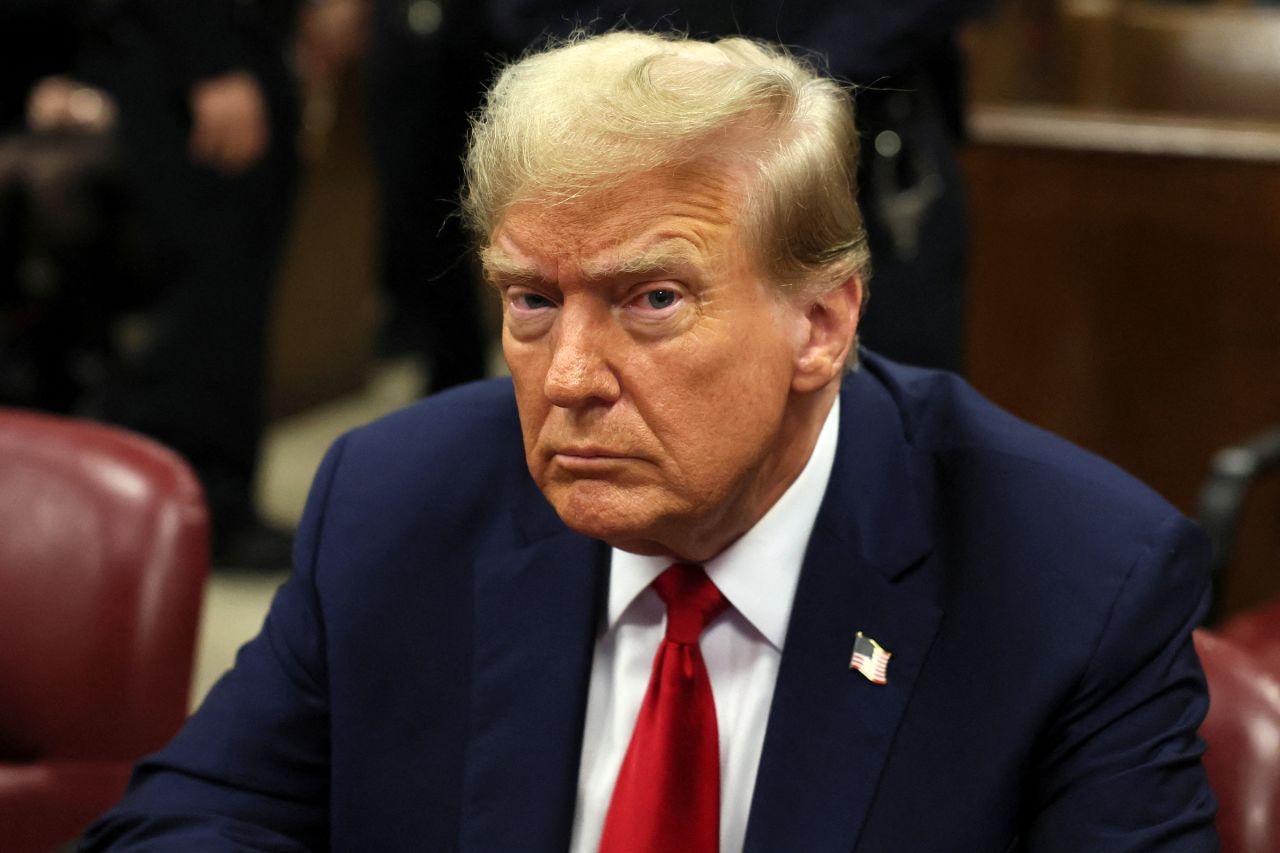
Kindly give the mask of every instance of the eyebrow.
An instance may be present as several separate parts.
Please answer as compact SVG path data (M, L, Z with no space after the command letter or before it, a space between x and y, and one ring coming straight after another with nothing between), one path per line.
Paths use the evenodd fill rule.
M496 286L502 283L516 284L524 282L541 282L543 278L535 266L517 260L500 247L491 245L480 250L479 255L484 279L490 284Z
M658 242L636 255L627 255L619 259L581 265L586 278L596 280L624 275L644 275L674 272L698 266L699 255L685 240L672 239ZM480 263L484 270L485 277L491 283L542 282L543 276L535 266L516 259L500 246L489 246L480 251Z
M588 280L600 280L618 276L641 276L666 274L698 267L698 253L684 240L678 238L662 239L638 254L627 255L619 260L585 264L582 271ZM536 266L517 260L499 246L491 245L481 250L480 255L484 276L489 283L495 286L546 282Z
M583 273L590 279L601 279L619 275L644 275L668 273L698 266L698 255L686 241L678 238L662 240L637 254L630 254L617 261L584 265Z

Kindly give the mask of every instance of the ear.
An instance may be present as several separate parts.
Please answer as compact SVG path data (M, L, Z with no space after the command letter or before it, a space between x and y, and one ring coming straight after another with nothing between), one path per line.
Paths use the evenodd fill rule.
M840 285L814 298L805 309L809 337L797 352L795 372L792 381L793 390L799 392L816 391L842 375L846 361L853 346L862 304L863 285L859 276L852 275Z

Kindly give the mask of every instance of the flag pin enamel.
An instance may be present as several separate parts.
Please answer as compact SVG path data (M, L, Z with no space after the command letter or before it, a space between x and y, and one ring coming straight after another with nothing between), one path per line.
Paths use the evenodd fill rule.
M887 683L887 666L892 654L879 645L875 640L864 635L863 631L858 631L856 635L849 667L861 673L871 682L882 685Z

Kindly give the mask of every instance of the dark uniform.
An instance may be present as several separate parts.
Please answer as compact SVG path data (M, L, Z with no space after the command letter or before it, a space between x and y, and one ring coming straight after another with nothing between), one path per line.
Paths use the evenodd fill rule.
M294 0L99 0L78 74L111 92L119 104L119 148L124 178L139 225L147 268L158 293L149 338L138 354L109 380L97 414L168 442L191 460L203 480L213 513L215 548L226 561L252 563L260 561L240 546L249 533L264 533L252 508L252 490L263 423L265 348L275 279L296 185L298 113L296 87L285 57L294 32L297 4ZM255 76L266 98L270 119L271 145L263 158L241 174L231 176L192 162L187 152L192 123L187 101L193 84L234 71L245 71ZM277 536L268 561L284 558Z
M73 59L78 35L76 25L80 0L4 0L0 5L0 55L3 59L3 71L0 75L0 135L22 130L25 118L25 106L29 90L39 79L65 70Z
M380 341L386 355L406 353L425 356L431 371L431 391L485 376L486 348L467 244L456 215L468 113L476 108L489 73L483 5L459 0L373 0L367 70L371 140L381 199L381 280L388 299L389 316Z
M0 379L0 404L68 411L79 395L76 368L94 336L99 295L108 289L109 268L95 250L103 243L100 221L111 200L101 192L109 182L109 143L82 133L32 134L26 129L26 107L30 91L43 77L65 72L73 62L79 42L80 0L0 0ZM85 276L94 283L90 288L67 287L74 280Z

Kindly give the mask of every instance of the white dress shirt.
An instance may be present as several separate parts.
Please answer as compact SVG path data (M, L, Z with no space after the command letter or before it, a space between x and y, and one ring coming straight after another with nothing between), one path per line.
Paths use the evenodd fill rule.
M837 442L839 401L831 407L806 467L774 506L745 534L704 567L731 606L703 632L700 645L712 686L720 741L721 795L720 850L725 853L742 850L767 720L802 561L831 472ZM598 849L616 778L627 749L650 677L654 658L665 631L665 607L650 583L673 562L669 558L641 556L616 549L612 550L607 616L595 645L584 731L571 849L572 853L593 853Z

